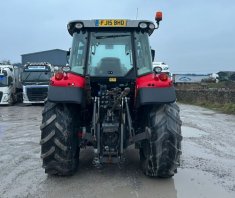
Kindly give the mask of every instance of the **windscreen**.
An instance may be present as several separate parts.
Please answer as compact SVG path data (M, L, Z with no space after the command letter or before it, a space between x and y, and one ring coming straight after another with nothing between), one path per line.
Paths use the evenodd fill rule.
M44 72L46 71L40 72L32 72L24 71L22 74L22 78L21 76L22 82L48 82L50 79L52 75L52 72Z
M7 81L7 77L3 75L0 74L0 87L4 87L8 85Z
M3 69L0 68L0 87L4 87L8 86L7 75L7 71Z
M133 66L132 56L131 33L129 32L92 32L91 37L89 49L88 69L88 73L91 76L122 76L126 75L128 71L130 71Z
M152 64L151 51L149 43L149 37L148 33L139 31L128 32L116 31L118 32L110 31L87 32L73 33L73 43L70 55L69 63L71 67L71 71L78 74L82 75L87 74L91 76L100 77L108 77L112 76L117 77L123 77L134 67L133 58L135 58L136 67L138 76L144 75L152 72ZM132 44L132 38L134 41Z

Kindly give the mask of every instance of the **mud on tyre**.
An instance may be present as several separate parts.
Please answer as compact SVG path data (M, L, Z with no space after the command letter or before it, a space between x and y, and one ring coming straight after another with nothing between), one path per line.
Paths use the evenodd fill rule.
M78 140L76 136L79 126L79 118L75 122L75 117L74 108L71 106L63 104L59 104L53 103L46 101L44 109L42 113L43 117L41 127L41 142L40 140L41 148L41 157L43 161L43 167L46 173L53 175L59 175L63 176L68 175L72 175L76 171L78 163L79 155Z
M181 143L182 139L181 132L181 125L182 123L179 116L179 108L176 103L171 104L166 104L156 107L151 108L150 112L148 113L148 117L146 121L147 125L147 130L150 130L151 136L150 140L146 140L142 141L140 151L140 156L141 166L144 173L148 176L167 177L172 177L177 170L179 163L181 152Z

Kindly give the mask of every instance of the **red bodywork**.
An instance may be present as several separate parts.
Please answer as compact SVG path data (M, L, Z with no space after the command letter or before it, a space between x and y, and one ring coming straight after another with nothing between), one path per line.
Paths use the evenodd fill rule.
M149 75L139 77L138 79L137 77L136 84L136 88L137 90L141 88L156 88L171 87L173 84L172 80L170 78L166 78L168 79L164 81L160 80L159 76L162 74L147 74Z
M85 78L78 75L76 75L72 73L64 73L64 75L63 79L59 80L56 79L55 76L52 77L50 83L51 86L55 86L66 87L70 86L73 87L77 87L84 88L85 86Z
M172 87L173 85L172 79L170 78L169 77L164 80L161 80L160 75L162 74L148 74L144 76L142 76L136 79L135 95L137 95L138 90L142 88L163 88ZM63 73L64 77L60 80L57 80L54 75L53 78L52 76L50 83L51 86L64 87L74 87L85 88L86 82L85 78L81 76L71 73Z
M135 99L137 96L138 90L142 88L156 88L154 89L161 88L165 88L173 86L173 81L169 78L168 78L164 81L160 80L159 76L162 74L157 74L151 73L153 74L150 74L137 78L136 82L135 93Z

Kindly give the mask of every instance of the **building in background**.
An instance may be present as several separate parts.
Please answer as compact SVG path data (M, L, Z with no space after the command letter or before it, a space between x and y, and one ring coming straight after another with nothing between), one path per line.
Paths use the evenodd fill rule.
M189 83L193 84L196 83L210 82L213 83L211 82L217 83L218 81L218 74L212 73L208 74L173 74L173 81L175 84L186 83L188 84Z
M65 50L57 49L54 49L45 51L38 52L25 54L21 55L22 59L22 65L24 65L29 62L47 62L53 65L53 66L57 66L62 67L60 66L65 66L67 62L67 51Z

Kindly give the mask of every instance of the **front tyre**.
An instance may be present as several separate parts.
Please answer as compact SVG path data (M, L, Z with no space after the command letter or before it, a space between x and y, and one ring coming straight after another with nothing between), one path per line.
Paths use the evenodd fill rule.
M148 176L164 177L165 178L172 177L177 170L179 163L181 152L181 143L182 139L181 132L181 127L182 123L180 119L179 112L179 108L176 103L171 104L165 104L157 107L153 107L148 114L147 125L147 130L150 130L151 136L150 140L146 140L142 141L140 151L140 156L141 166L144 173Z
M78 139L76 133L78 129L78 124L79 120L75 120L74 112L74 108L65 104L59 104L53 103L46 101L44 109L42 115L41 134L41 142L40 140L41 148L41 157L43 161L43 168L45 169L45 173L52 175L59 175L63 176L70 175L74 174L77 168L79 156Z

